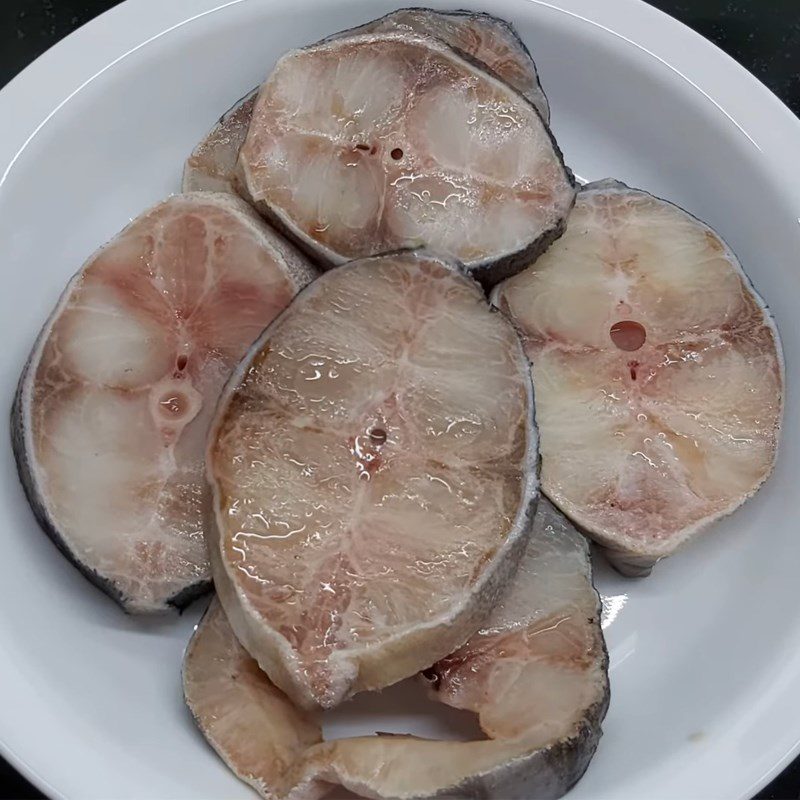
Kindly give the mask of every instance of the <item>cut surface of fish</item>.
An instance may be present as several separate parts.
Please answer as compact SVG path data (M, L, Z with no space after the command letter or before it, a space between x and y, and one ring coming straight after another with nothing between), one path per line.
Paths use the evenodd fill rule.
M183 666L183 683L185 700L200 730L218 754L235 774L265 797L272 798L277 796L292 765L312 746L322 741L321 725L314 714L300 709L269 681L264 673L237 640L218 601L215 597L198 626L186 650Z
M209 612L188 648L184 668L185 696L201 730L235 773L269 798L308 800L322 796L336 783L363 797L417 799L437 797L534 798L545 800L560 797L581 777L596 749L608 703L607 657L600 627L599 599L593 588L587 541L543 498L534 517L533 534L506 595L480 630L463 647L425 672L432 699L476 713L487 739L464 742L427 740L405 735L376 735L323 742L318 720L288 704L237 642L219 607Z
M410 8L399 10L344 34L337 34L335 38L354 33L405 30L421 34L428 33L487 65L492 71L527 98L537 109L545 122L549 122L549 104L539 82L536 67L529 52L512 26L503 20L486 13L461 12L441 12L425 8ZM234 192L235 169L239 151L245 139L255 103L256 89L241 100L222 116L208 134L195 148L186 163L183 175L183 192L204 190Z
M439 40L404 31L357 35L332 40L287 54L280 60L258 94L248 134L239 156L237 186L246 198L328 265L406 248L424 247L459 260L486 287L517 271L522 259L534 257L559 235L574 198L574 184L547 127L528 99Z
M239 152L246 137L255 101L257 90L254 90L238 102L218 120L214 127L194 149L184 165L182 188L183 192L210 191L235 193L234 178Z
M325 41L357 34L404 31L419 35L428 35L440 39L450 46L479 61L530 101L537 109L545 122L549 122L549 104L540 83L536 66L530 53L513 26L505 20L485 12L459 11L441 11L420 7L410 7L393 12L356 28L337 34Z
M744 503L767 478L775 461L783 401L783 364L777 330L730 249L712 229L674 205L614 181L602 181L582 189L562 239L531 267L497 288L494 302L513 319L525 338L536 390L536 411L541 437L543 491L570 517L607 548L613 562L623 573L646 574L658 559L668 555L698 531Z
M536 444L528 366L512 326L488 306L477 283L435 258L423 255L401 254L351 263L327 273L308 287L262 336L238 368L224 392L209 441L208 474L214 493L215 531L209 538L213 574L219 597L240 640L277 685L301 705L331 707L355 692L393 684L449 653L478 628L512 571L530 529L530 515L536 492Z
M315 274L305 259L279 237L242 201L227 194L176 195L143 214L91 257L67 287L41 333L22 376L12 417L13 441L21 479L38 520L62 551L92 580L130 612L153 612L184 605L208 586L210 575L204 536L209 504L204 477L205 438L219 393L234 366L265 327Z

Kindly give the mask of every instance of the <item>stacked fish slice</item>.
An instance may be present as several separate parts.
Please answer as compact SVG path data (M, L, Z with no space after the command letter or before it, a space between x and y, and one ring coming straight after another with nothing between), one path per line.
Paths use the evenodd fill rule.
M783 364L776 327L730 249L713 230L674 205L613 180L577 188L549 128L549 107L529 52L510 25L488 14L405 9L283 56L261 86L224 115L185 163L184 191L146 212L90 258L68 286L41 334L21 378L11 423L20 475L37 518L65 556L132 614L184 606L213 585L217 593L186 651L183 673L186 701L206 739L234 772L266 798L319 798L336 786L370 798L486 797L557 798L581 777L596 749L608 703L608 662L585 534L599 541L619 570L639 575L756 492L774 464L783 404ZM383 735L323 741L319 712L413 676L431 699L477 715L483 738L458 742Z

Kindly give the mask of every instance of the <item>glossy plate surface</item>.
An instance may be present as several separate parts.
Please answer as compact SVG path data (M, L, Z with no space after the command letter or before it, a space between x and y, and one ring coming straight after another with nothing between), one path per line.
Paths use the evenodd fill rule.
M612 665L612 703L597 757L570 799L748 798L800 748L800 616L797 470L800 466L796 363L800 349L797 309L800 298L800 123L763 85L705 40L639 0L491 0L455 4L483 7L513 21L534 54L552 106L553 128L568 162L583 180L615 177L670 199L712 224L728 241L776 316L785 344L788 387L783 444L775 474L762 491L740 511L639 583L625 580L598 565ZM183 159L218 115L259 82L282 51L387 12L397 5L366 0L233 0L128 0L57 45L0 91L0 251L4 282L0 298L0 389L9 408L17 376L39 329L71 274L91 252L146 207L179 188ZM2 444L0 602L0 750L54 798L246 798L252 796L208 749L182 706L179 671L182 652L201 608L155 622L127 618L64 560L37 527L21 493L7 437ZM373 712L360 700L328 722L329 735L382 730L433 734L445 724L412 715L401 688L387 691Z

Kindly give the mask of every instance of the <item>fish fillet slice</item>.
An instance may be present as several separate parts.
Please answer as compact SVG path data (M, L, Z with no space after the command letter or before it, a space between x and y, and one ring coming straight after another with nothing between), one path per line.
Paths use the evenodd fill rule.
M339 38L348 34L400 30L432 35L481 62L523 95L536 107L545 122L549 122L549 105L540 85L535 64L513 27L505 21L486 13L460 12L441 12L423 8L408 8L393 12L358 28L329 38ZM235 192L235 169L239 151L244 142L251 119L257 88L241 100L222 117L203 140L196 146L185 165L183 179L183 192L202 190Z
M574 198L573 181L544 122L528 100L438 40L404 31L357 35L332 40L284 55L260 90L239 160L239 190L268 218L276 221L302 244L329 265L404 248L425 246L459 260L486 286L516 271L522 258L541 252L560 232Z
M224 394L209 444L208 473L215 495L216 528L209 541L216 588L238 637L278 686L303 706L333 706L354 692L392 684L452 651L478 627L510 572L529 532L529 507L535 495L535 443L528 369L513 328L489 309L477 284L432 256L405 254L351 263L320 277L265 333L234 375Z
M202 732L233 771L267 798L309 800L323 796L336 783L362 796L374 798L486 797L547 799L561 797L583 774L597 746L608 701L607 659L600 626L598 597L591 584L591 568L586 540L544 499L535 516L533 534L511 587L482 629L461 649L426 672L432 699L475 712L488 739L466 742L422 740L412 736L372 736L322 742L319 720L293 706L271 683L237 642L218 604L208 612L188 648L184 664L184 694Z
M142 215L92 257L70 283L43 330L21 379L13 417L15 451L26 492L43 527L84 573L131 612L150 612L183 605L208 585L210 575L204 539L208 502L203 473L205 437L216 399L231 370L268 323L314 275L314 270L239 200L229 195L205 194L175 196Z
M186 650L183 666L183 681L185 698L198 726L219 755L236 775L267 798L275 797L283 777L310 746L322 741L320 725L316 715L298 708L272 684L237 640L216 597L199 624Z
M783 365L777 329L728 246L709 227L670 203L611 180L587 186L581 192L563 238L536 263L497 289L495 303L510 315L525 336L536 388L536 412L541 434L543 487L550 499L608 549L617 568L632 574L646 574L658 559L668 555L697 532L745 502L767 478L775 461L783 399Z

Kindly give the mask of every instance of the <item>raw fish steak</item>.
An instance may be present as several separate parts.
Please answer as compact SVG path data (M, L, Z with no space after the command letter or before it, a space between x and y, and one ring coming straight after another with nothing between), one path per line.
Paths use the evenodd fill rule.
M12 421L14 450L25 490L41 526L85 575L131 612L153 612L183 606L208 587L210 576L204 536L209 506L203 471L206 432L221 388L231 371L260 333L316 273L306 260L265 225L244 202L230 195L204 193L175 196L144 213L91 257L67 287L41 333L20 380Z
M323 742L319 718L294 706L271 682L237 641L219 604L215 600L187 648L183 671L185 698L201 731L235 774L269 799L316 800L336 783L363 797L412 799L452 797L553 800L563 795L583 774L598 744L609 697L607 656L600 626L599 599L591 584L591 564L586 540L543 498L535 515L532 537L510 588L483 627L466 645L425 672L432 699L476 713L487 739L470 741L435 741L400 735L380 735Z
M525 338L536 390L536 414L541 436L543 489L555 504L606 548L615 565L626 574L647 574L658 559L668 555L702 529L743 504L771 473L776 454L783 401L783 363L777 331L769 313L745 276L734 254L713 230L677 206L612 180L583 187L563 237L541 259L497 289L494 302L513 319Z
M237 636L275 683L300 705L332 707L357 691L382 688L417 672L458 647L480 626L513 572L528 535L537 484L537 454L528 366L512 325L490 308L476 282L434 256L400 254L354 262L330 271L311 284L265 332L236 371L223 394L209 441L208 475L214 491L214 525L209 536L212 570L218 595Z
M327 266L402 249L424 247L462 262L469 273L487 287L510 275L559 236L574 199L574 183L546 124L528 99L438 39L403 31L355 35L331 40L284 55L259 91L246 140L239 154L237 187L259 210Z

